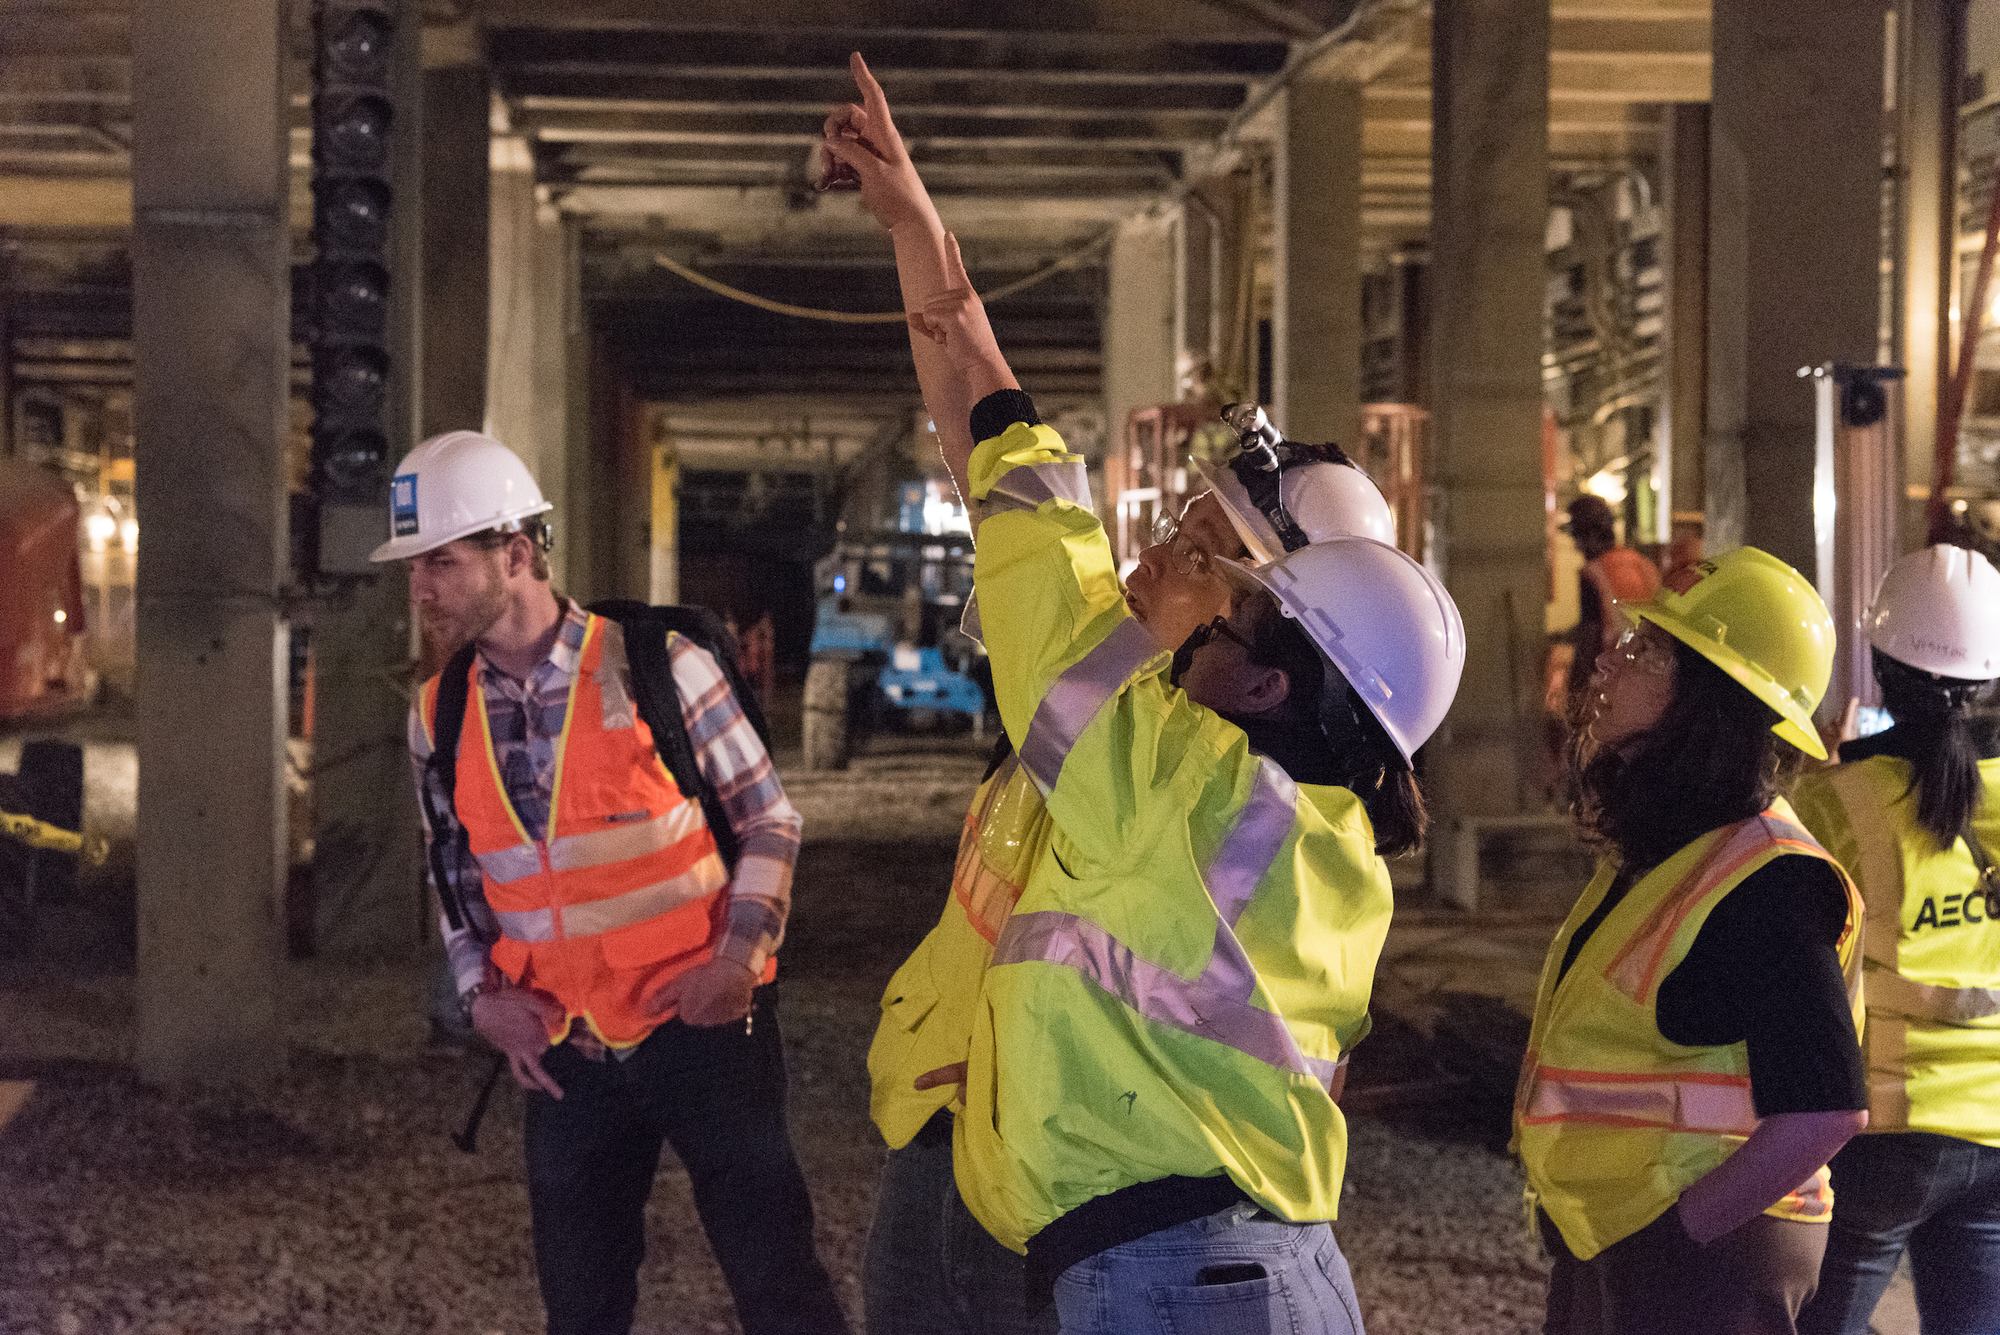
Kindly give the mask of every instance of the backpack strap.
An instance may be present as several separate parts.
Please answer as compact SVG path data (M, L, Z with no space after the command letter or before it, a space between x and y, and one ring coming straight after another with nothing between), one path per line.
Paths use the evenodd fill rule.
M419 791L423 813L430 832L429 851L430 870L448 922L454 932L465 927L465 916L456 878L447 875L446 866L462 867L469 853L469 838L455 811L456 759L469 693L469 681L477 644L469 641L453 654L441 672L432 721L433 744ZM448 865L445 854L447 844L453 855Z
M634 600L609 600L590 605L588 611L617 622L625 632L625 646L638 712L651 731L658 754L683 794L699 802L722 859L733 878L742 847L720 794L701 771L687 727L673 673L668 634L681 632L715 659L739 705L762 740L769 741L760 709L737 663L726 629L711 611L690 607L652 607Z

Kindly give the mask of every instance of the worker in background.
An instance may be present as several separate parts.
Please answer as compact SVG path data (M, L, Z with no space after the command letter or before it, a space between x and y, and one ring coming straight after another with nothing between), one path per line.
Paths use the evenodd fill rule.
M1594 494L1582 493L1567 506L1569 534L1585 562L1579 574L1579 619L1572 636L1574 651L1569 674L1569 691L1572 708L1588 704L1589 687L1599 654L1613 645L1631 624L1615 609L1618 602L1642 602L1653 596L1662 583L1657 566L1643 554L1618 544L1614 511L1607 502Z
M546 503L522 462L493 438L462 430L426 440L400 464L392 484L392 536L371 559L407 561L415 611L443 643L471 645L451 788L431 793L443 676L423 683L408 728L431 845L451 850L431 864L446 908L445 940L467 1021L505 1056L525 1094L525 1148L536 1263L551 1335L619 1335L631 1329L644 1250L644 1212L664 1141L688 1168L700 1217L746 1332L844 1333L845 1321L812 1245L812 1209L785 1125L785 1083L773 981L802 824L714 657L682 635L668 638L672 682L699 772L720 796L739 856L731 876L703 810L663 764L643 717L620 625L558 596L548 583Z
M1865 625L1891 728L1840 748L1840 765L1802 780L1796 801L1802 820L1856 879L1867 908L1864 950L1869 1126L1832 1160L1839 1198L1817 1293L1800 1318L1800 1329L1813 1335L1866 1335L1874 1309L1907 1248L1924 1335L1972 1335L2000 1331L2000 925L2000 801L2000 730L1973 715L2000 675L2000 574L1981 554L1937 545L1903 557L1885 576Z
M940 436L955 480L974 503L976 620L993 661L1002 719L1023 770L1046 806L1045 845L1025 861L1020 895L998 926L974 1011L969 1052L930 1076L953 1086L955 1178L967 1207L994 1238L1027 1257L1031 1313L1051 1288L1063 1332L1146 1330L1215 1310L1219 1299L1256 1306L1255 1330L1359 1331L1351 1280L1326 1222L1337 1209L1346 1134L1331 1093L1345 1049L1365 1031L1368 988L1392 907L1382 851L1409 852L1421 838L1424 817L1408 758L1448 708L1463 661L1463 639L1443 588L1395 548L1357 537L1303 545L1255 571L1187 544L1156 544L1120 589L1108 540L1091 507L1082 467L1018 388L890 119L885 98L856 56L864 105L835 113L825 149L858 176L865 204L894 239L927 404L939 423L967 423Z
M1830 680L1835 628L1812 586L1770 554L1742 547L1693 569L1679 587L1623 609L1639 623L1598 659L1592 701L1573 752L1579 832L1602 851L1598 868L1548 952L1517 1098L1515 1143L1528 1177L1528 1200L1551 1258L1547 1335L1788 1335L1817 1278L1832 1202L1825 1163L1868 1119L1856 1025L1861 901L1841 869L1798 823L1780 791L1804 755L1825 757L1811 717Z

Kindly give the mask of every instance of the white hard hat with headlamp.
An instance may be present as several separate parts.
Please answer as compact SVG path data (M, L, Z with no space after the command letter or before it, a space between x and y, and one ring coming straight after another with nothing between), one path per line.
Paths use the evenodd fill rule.
M482 433L460 430L434 436L413 449L398 466L391 482L391 537L371 553L370 561L382 562L411 558L476 533L494 529L520 528L524 520L552 510L523 461L498 440Z
M1306 545L1256 567L1218 557L1211 567L1238 588L1268 590L1285 616L1298 621L1319 651L1326 666L1355 693L1407 762L1441 723L1455 695L1466 660L1466 640L1460 615L1444 586L1419 563L1392 546L1364 537L1343 537Z
M1336 448L1301 446L1283 439L1256 404L1232 404L1223 409L1223 420L1237 430L1241 445L1236 455L1220 466L1195 460L1196 471L1207 481L1255 564L1264 564L1302 546L1339 537L1365 537L1394 546L1396 537L1394 516L1376 484Z

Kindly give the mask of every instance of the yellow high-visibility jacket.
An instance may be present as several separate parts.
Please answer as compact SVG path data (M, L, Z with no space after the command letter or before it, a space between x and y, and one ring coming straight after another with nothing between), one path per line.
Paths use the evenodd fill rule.
M968 1208L999 1241L1019 1252L1044 1227L1089 1200L1147 1180L1228 1175L1248 1199L1289 1220L1335 1217L1346 1150L1345 1124L1327 1091L1343 1052L1365 1033L1370 983L1391 916L1391 884L1361 800L1343 788L1297 784L1274 763L1251 752L1244 732L1167 683L1168 658L1125 607L1106 535L1089 507L1082 463L1049 427L1018 424L975 450L970 488L982 512L974 585L1003 721L1027 773L1045 794L1052 828L983 976L971 1041L966 1111L955 1120L955 1175Z
M1799 782L1795 800L1803 822L1856 879L1868 910L1863 942L1866 1011L1863 1033L1869 1081L1869 1133L1922 1131L2000 1147L2000 929L1988 916L1971 852L1962 838L1943 851L1917 822L1910 763L1896 757L1880 756L1821 771ZM1992 857L2000 847L2000 758L1980 763L1987 800L1974 829Z
M1544 1209L1575 1256L1586 1261L1660 1217L1688 1187L1727 1160L1757 1127L1746 1044L1686 1047L1660 1034L1656 1009L1660 985L1686 957L1708 916L1729 892L1780 855L1826 856L1781 798L1761 816L1720 828L1693 841L1637 881L1582 946L1567 974L1557 977L1570 940L1610 891L1618 870L1616 858L1605 858L1550 948L1540 980L1535 1015L1516 1099L1514 1148L1523 1160L1530 1202ZM1833 1203L1824 1166L1801 1187L1764 1211L1778 1218L1826 1223ZM1849 908L1839 953L1859 1021L1859 894L1842 873Z
M952 1102L954 1086L916 1090L916 1077L967 1058L981 979L996 941L1021 892L1029 870L1046 851L1050 822L1041 793L1015 756L1011 755L981 784L968 811L954 868L951 894L937 924L893 976L882 998L882 1016L867 1059L871 1078L871 1117L892 1149L906 1145L935 1112Z

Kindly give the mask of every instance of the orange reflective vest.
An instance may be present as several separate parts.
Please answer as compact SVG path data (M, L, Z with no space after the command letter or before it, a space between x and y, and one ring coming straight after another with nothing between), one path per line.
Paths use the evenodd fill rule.
M633 1047L673 1013L650 1014L643 1001L678 973L707 960L722 929L729 876L698 802L684 797L663 763L631 696L622 630L616 622L589 615L555 757L548 830L529 832L507 795L475 666L467 695L454 801L501 934L490 950L494 965L513 982L555 998L566 1014L548 1028L551 1043L560 1042L578 1020L610 1047ZM421 701L425 730L434 743L438 677L424 685ZM767 963L762 982L774 976L775 960Z
M1638 880L1586 941L1568 972L1557 977L1570 940L1611 889L1618 863L1607 857L1552 944L1543 971L1515 1107L1515 1146L1522 1159L1531 1200L1547 1212L1574 1254L1583 1261L1644 1227L1674 1205L1682 1192L1733 1154L1758 1126L1745 1043L1699 1048L1674 1043L1659 1032L1656 1011L1659 986L1686 956L1714 906L1753 873L1780 856L1813 855L1840 869L1780 799L1765 813L1698 838ZM1826 1223L1833 1207L1828 1170L1824 1168L1764 1212L1780 1218ZM1860 1015L1860 895L1842 870L1848 919L1837 949L1858 1023Z

